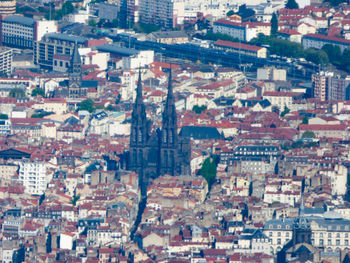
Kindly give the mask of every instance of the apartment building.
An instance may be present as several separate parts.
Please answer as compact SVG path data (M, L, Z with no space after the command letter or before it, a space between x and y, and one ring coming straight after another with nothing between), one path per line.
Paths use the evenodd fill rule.
M139 18L141 23L157 25L163 29L169 29L174 27L174 0L139 0Z
M56 21L38 21L31 18L26 17L18 15L12 15L1 18L1 31L1 45L5 46L23 49L32 49L35 41L41 40L41 39L46 33L55 32L58 30Z
M71 58L74 48L76 42L79 48L85 47L87 39L84 37L70 35L62 33L50 33L45 35L42 39L34 43L34 63L38 65L43 68L52 70L54 65L54 59L59 60L58 57L67 57ZM70 65L66 65L67 67Z
M6 74L11 74L12 72L13 53L12 49L5 47L0 47L0 72L2 72Z
M25 192L32 195L42 195L45 191L47 187L48 179L47 181L46 168L46 164L42 162L36 162L24 161L20 163L19 175L19 179L20 183L22 183L25 188Z

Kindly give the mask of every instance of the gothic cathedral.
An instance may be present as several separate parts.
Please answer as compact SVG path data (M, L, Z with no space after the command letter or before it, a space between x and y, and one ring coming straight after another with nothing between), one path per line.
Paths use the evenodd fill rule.
M182 137L178 135L177 118L171 78L171 71L170 69L168 87L168 92L166 102L162 116L162 128L151 132L152 122L146 118L146 108L142 98L142 94L141 71L139 74L136 96L132 114L131 123L130 148L128 165L129 169L138 173L143 178L143 182L147 183L148 181L162 175L167 174L174 176L179 175L190 175L190 165L191 155L190 140Z

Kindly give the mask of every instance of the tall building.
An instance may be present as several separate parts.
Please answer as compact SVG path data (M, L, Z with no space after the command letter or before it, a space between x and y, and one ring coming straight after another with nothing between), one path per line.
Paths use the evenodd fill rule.
M16 0L0 0L0 14L12 14L16 13Z
M166 102L162 116L162 129L157 129L151 132L152 125L151 121L147 119L145 105L142 99L142 94L141 73L139 73L136 98L132 114L131 127L129 161L128 165L129 169L138 173L142 179L142 182L147 183L149 179L153 179L164 174L177 175L190 175L190 157L191 153L190 146L190 141L178 135L177 126L177 119L173 92L171 80L171 73L169 73L168 93Z
M139 18L140 22L147 24L153 24L158 26L164 29L169 29L174 27L174 0L139 0Z
M75 44L72 56L70 63L68 74L69 75L68 86L68 93L70 98L78 98L76 97L86 96L87 91L86 88L82 88L82 75L81 58L78 49L78 44Z
M346 100L349 96L349 92L350 78L348 77L344 78L338 75L333 72L325 72L321 71L321 72L312 75L312 80L314 93L314 97L322 101L330 100L328 101L337 100Z
M123 0L121 1L120 12L120 26L123 28L129 28L133 27L134 24L139 22L139 13L138 8L139 4L139 0Z

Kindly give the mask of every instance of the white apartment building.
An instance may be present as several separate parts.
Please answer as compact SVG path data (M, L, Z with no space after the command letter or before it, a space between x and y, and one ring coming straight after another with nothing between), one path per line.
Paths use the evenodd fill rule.
M20 163L19 176L19 180L25 187L25 192L32 195L42 195L45 191L47 188L47 184L49 180L47 176L46 164L42 162L41 162L24 161Z

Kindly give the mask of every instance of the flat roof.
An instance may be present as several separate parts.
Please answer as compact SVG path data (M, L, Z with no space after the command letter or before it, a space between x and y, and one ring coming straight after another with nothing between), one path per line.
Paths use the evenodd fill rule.
M3 21L6 22L12 23L16 23L21 24L26 26L30 26L34 25L35 20L31 18L26 17L17 15L12 15L5 17Z
M75 42L82 44L84 44L87 39L87 38L80 36L71 35L63 33L49 33L44 36L52 39L56 39L64 41Z
M113 44L104 44L95 47L98 51L107 52L117 54L124 56L130 56L135 55L139 53L137 50L128 48L121 47L117 45Z

